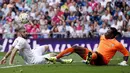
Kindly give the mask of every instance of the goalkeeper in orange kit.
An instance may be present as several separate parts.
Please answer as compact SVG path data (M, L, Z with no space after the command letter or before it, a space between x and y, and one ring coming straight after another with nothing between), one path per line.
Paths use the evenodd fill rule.
M116 29L111 27L107 32L108 33L106 33L100 37L100 42L98 47L96 51L94 52L91 51L86 48L78 46L73 46L70 48L65 49L65 50L60 53L55 57L48 58L48 60L53 61L55 61L66 55L72 54L73 53L77 53L83 60L84 58L84 60L86 64L97 65L107 65L112 58L118 50L120 52L124 55L123 60L120 64L119 62L119 65L126 66L127 66L128 56L129 58L129 53L127 49L119 42L115 39L116 37L119 33Z

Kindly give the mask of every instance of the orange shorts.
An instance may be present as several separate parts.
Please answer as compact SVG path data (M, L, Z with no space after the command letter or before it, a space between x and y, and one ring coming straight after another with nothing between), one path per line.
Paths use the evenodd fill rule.
M105 58L100 54L101 53L95 52L97 54L97 58L95 60L91 60L91 65L107 65L109 63L105 60L107 59L103 59Z

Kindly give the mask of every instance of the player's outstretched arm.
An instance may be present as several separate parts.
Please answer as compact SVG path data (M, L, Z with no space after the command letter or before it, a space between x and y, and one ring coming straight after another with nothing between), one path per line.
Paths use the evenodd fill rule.
M12 51L9 61L9 65L12 65L14 60L14 58L18 50L19 49L14 48Z
M117 64L123 66L128 66L127 62L128 60L128 56L124 56L123 59L125 59L121 62Z
M122 62L118 63L118 65L124 66L128 66L127 61L128 61L129 53L127 49L121 44L119 46L119 51L124 55L123 60Z
M10 55L14 47L11 47L11 48L5 55L0 62L0 64L5 64L6 62L6 60Z

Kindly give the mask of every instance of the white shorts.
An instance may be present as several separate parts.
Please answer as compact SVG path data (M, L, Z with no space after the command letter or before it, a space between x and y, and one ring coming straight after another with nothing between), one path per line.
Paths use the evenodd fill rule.
M48 58L52 56L50 54L46 54L41 56L36 56L34 61L33 64L46 64L48 61L44 58Z
M49 54L45 54L46 51L45 48L46 45L42 45L44 46L40 46L32 50L35 55L35 60L34 58L33 64L43 64L47 63L47 60L44 58L48 58L52 56Z
M34 50L33 48L32 50L35 55L41 56L45 54L46 50L45 51L45 46L46 46L48 45L43 45L38 47L37 46Z

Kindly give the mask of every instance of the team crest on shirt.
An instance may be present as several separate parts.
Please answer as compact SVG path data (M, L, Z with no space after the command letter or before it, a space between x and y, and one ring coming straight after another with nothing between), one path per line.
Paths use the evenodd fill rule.
M116 45L112 44L110 45L113 47Z

